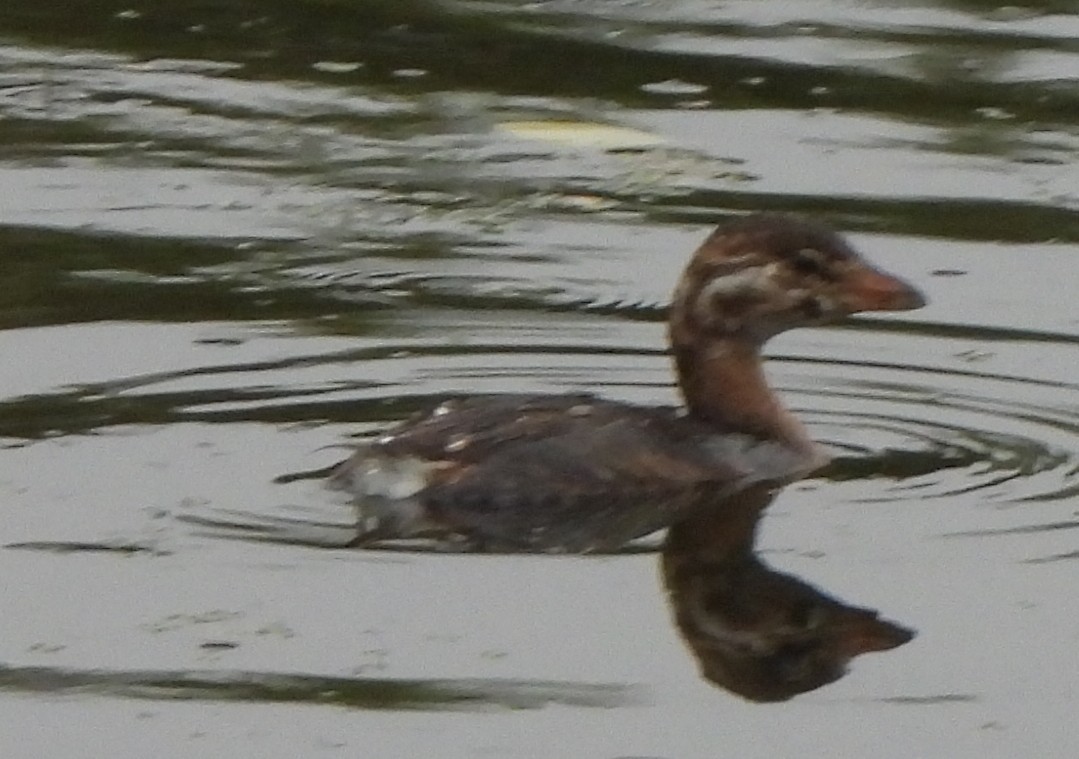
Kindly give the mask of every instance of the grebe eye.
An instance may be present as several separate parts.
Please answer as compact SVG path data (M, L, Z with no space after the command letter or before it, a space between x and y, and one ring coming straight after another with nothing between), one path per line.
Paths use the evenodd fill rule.
M820 251L810 248L798 250L791 259L791 264L795 271L804 274L822 274L826 271L827 263L825 256Z

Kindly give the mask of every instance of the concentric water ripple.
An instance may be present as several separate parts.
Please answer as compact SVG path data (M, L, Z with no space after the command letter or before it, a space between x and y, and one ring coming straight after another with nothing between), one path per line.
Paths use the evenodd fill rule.
M893 481L877 495L864 497L868 501L940 498L977 492L984 500L998 502L1063 499L1079 492L1079 410L1022 399L1031 389L1028 383L1015 378L980 375L976 392L950 390L953 381L966 378L961 372L939 372L918 379L936 384L862 383L839 377L828 377L826 388L810 396L806 403L815 404L804 413L818 437L836 449L836 459L823 476L839 480L872 477ZM1055 394L1076 391L1053 383L1037 383L1037 388ZM845 365L844 369L862 373L871 367ZM888 366L887 371L897 376L909 374Z
M313 421L318 418L344 425L344 433L383 428L421 407L459 393L588 391L649 406L676 402L668 360L662 348L642 349L643 344L662 341L662 331L652 322L662 309L641 306L636 321L609 320L606 329L569 314L550 313L539 323L511 312L500 327L505 343L477 342L452 337L455 331L467 332L468 323L444 323L449 342L363 340L368 346L326 353L298 354L283 360L227 363L133 376L70 389L58 394L9 399L0 406L0 435L31 438L98 430L139 420L168 422ZM1007 503L1068 498L1079 490L1079 408L1068 403L1079 387L1055 380L942 365L899 364L899 360L941 351L941 340L919 335L916 323L905 334L849 329L808 333L791 351L770 357L769 370L783 394L817 439L835 451L835 462L819 476L835 481L875 478L888 483L859 498L869 501L932 499L975 493L987 502ZM874 335L889 346L885 362L857 358L861 344ZM1013 362L1038 348L1029 344L1010 347ZM816 333L831 340L821 356Z

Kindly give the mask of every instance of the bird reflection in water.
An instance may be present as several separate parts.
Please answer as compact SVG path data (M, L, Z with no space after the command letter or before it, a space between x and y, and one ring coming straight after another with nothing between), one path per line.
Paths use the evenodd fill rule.
M661 569L676 626L698 662L701 675L711 682L748 700L762 702L782 701L833 682L846 675L849 662L857 655L893 649L912 640L914 631L879 617L877 611L849 605L790 575L773 570L754 555L754 539L759 519L775 493L763 486L730 499L723 509L705 509L670 528L661 552Z
M833 682L844 676L851 660L861 654L891 650L912 640L915 631L878 617L877 611L846 604L793 576L773 570L753 553L757 524L778 491L765 483L725 500L721 508L704 508L669 527L660 556L661 571L675 624L699 664L700 673L706 680L746 699L759 702L783 701ZM239 514L227 519L190 516L184 520L210 530L217 537L241 537L253 541L335 548L348 544L352 533L349 524ZM435 541L383 545L383 550L460 551L459 543Z

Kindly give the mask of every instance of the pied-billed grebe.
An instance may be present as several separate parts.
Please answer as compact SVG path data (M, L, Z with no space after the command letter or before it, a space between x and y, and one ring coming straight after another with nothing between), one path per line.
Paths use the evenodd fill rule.
M868 265L839 235L818 224L788 216L754 215L720 227L696 251L681 278L669 314L669 338L685 408L647 408L581 395L471 397L449 401L366 444L333 471L329 484L348 493L358 512L356 546L419 537L474 550L587 552L612 549L669 525L687 513L759 482L774 482L777 487L822 465L826 458L765 382L760 348L772 336L795 327L821 324L860 311L913 309L924 304L922 296L909 285Z

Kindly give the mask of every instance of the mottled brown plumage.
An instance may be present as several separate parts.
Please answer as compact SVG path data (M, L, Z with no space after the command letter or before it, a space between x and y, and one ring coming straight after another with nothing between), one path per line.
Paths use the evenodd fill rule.
M666 526L680 514L707 503L719 503L724 496L762 478L781 482L797 474L805 461L777 445L732 433L718 437L714 426L684 416L678 409L637 407L586 396L521 396L507 395L460 399L448 402L374 442L335 472L332 482L336 486L356 493L381 463L420 473L416 483L423 489L390 499L388 521L363 539L445 532L468 540L471 548L581 552L613 549ZM394 519L391 513L416 515L416 523ZM368 492L368 509L382 497L378 492ZM400 508L411 498L415 508Z
M722 226L704 242L687 265L670 310L669 333L685 409L639 407L585 396L497 396L459 399L415 418L360 449L334 472L330 484L350 494L358 512L357 546L424 536L449 547L493 550L582 552L613 549L671 524L695 510L719 505L730 495L751 485L779 486L821 465L826 459L765 381L759 348L769 337L791 327L823 323L857 311L913 308L922 304L921 296L906 284L867 265L838 235L816 224L784 216L760 215Z
M795 217L761 214L718 228L696 251L677 286L668 321L668 329L678 382L689 410L694 416L765 439L779 440L812 456L814 447L799 422L786 409L765 381L759 348L772 336L793 328L823 324L860 311L914 309L924 304L923 296L907 284L870 266L841 236L821 225Z

